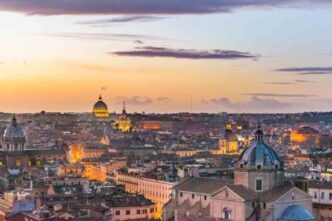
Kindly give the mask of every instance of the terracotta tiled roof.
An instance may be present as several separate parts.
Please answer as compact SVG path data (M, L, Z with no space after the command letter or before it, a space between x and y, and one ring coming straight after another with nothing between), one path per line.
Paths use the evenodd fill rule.
M310 188L326 189L332 189L332 182L327 182L313 181L309 181L308 186Z
M290 184L286 184L281 186L273 188L274 189L269 190L259 193L259 199L264 202L268 202L277 200L279 198L293 188L294 188L294 186Z
M24 213L22 212L18 212L20 213L16 213L5 218L6 221L25 221L27 217L31 221L65 221L65 219L63 218L58 217L40 218L35 217L31 214Z
M248 189L242 185L228 185L227 187L233 191L235 193L245 200L253 200L257 199L257 193L255 191Z
M233 181L231 180L224 180L212 178L192 178L178 185L178 186L174 188L179 191L183 191L207 194L211 194L217 191L223 187L227 185L229 185L233 183Z

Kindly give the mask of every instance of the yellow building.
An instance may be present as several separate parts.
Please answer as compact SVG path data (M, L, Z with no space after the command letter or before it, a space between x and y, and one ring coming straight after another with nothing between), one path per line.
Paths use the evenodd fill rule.
M125 103L124 102L123 107L122 113L121 115L117 121L115 122L114 126L118 129L123 132L126 132L131 131L132 127L132 123L130 117L128 116L127 115L125 107Z
M76 164L72 164L60 165L57 169L57 175L61 177L65 177L63 176L69 177L67 176L79 177L83 175L83 169L84 169L82 165L80 164L74 163Z
M67 161L71 163L75 163L80 161L84 159L90 159L97 158L101 156L107 152L107 148L101 147L93 147L95 146L90 147L86 147L81 144L75 143L77 144L72 144L69 146L69 150L67 153Z
M118 158L106 163L94 161L90 161L82 162L83 163L85 168L84 172L84 176L88 178L90 180L96 180L102 182L106 181L108 177L108 174L116 170L127 166L127 159L125 158Z
M161 218L162 211L162 207L169 201L171 196L172 190L176 183L168 182L159 180L144 178L137 175L132 174L124 173L117 171L115 174L115 181L117 184L121 184L125 186L125 190L131 193L136 193L144 195L144 197L150 200L156 204L156 208L155 215L156 218Z
M319 144L320 140L320 136L319 131L316 130L310 127L300 127L302 128L293 129L291 132L291 141L296 144Z
M240 153L239 147L238 144L238 139L236 135L236 134L233 133L231 128L231 124L227 124L224 135L223 137L219 139L219 146L218 148L211 151L211 153L216 155L220 154L233 155L239 155Z
M86 163L85 166L84 176L88 178L90 180L96 180L101 182L105 182L107 177L107 165L97 164L92 164Z
M108 108L106 104L102 99L102 97L100 94L98 101L94 104L93 109L93 114L96 118L101 119L109 118L109 113Z

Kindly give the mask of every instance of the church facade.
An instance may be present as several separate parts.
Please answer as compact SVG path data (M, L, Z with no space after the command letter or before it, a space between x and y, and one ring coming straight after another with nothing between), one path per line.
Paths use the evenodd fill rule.
M122 113L119 117L115 122L113 126L114 126L114 128L119 130L123 132L130 132L132 129L132 123L130 117L127 115L125 103L124 102L123 107Z
M263 138L263 132L259 126L255 134L255 142L241 154L235 167L235 175L234 180L223 180L212 178L191 178L183 182L174 188L174 194L172 199L165 205L163 218L165 221L173 219L176 221L208 221L210 220L231 221L311 221L316 220L312 212L312 199L310 195L285 180L284 173L283 163L273 148L265 144Z
M241 152L239 148L237 135L233 133L232 128L230 123L226 125L226 128L223 137L220 138L218 144L219 144L218 148L211 150L211 153L215 155L239 155Z
M30 167L38 166L42 166L44 163L52 161L61 161L66 160L66 155L64 149L28 149L25 144L26 140L24 130L18 123L16 117L14 116L11 123L5 130L2 137L0 148L0 170L6 170L10 172L15 171L15 173L21 171Z

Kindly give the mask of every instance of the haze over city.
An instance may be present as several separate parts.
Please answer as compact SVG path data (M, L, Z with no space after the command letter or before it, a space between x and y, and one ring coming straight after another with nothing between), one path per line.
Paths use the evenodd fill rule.
M0 221L332 221L332 0L0 0Z
M120 112L124 100L129 112L223 112L284 112L329 111L332 106L331 87L332 65L332 5L331 1L295 0L271 1L249 0L230 1L222 0L165 1L105 0L96 1L78 0L67 1L35 0L0 0L0 79L1 83L0 92L1 112L38 112L42 110L68 112L90 112L92 105L101 93L111 112Z

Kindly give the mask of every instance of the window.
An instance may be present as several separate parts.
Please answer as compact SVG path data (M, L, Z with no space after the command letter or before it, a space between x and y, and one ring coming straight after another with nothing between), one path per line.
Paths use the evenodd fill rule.
M143 211L143 214L147 214L147 210L145 208Z
M150 208L150 213L153 213L154 212L154 208Z
M16 159L16 166L19 167L21 166L21 160L20 159Z
M325 197L325 193L323 191L321 194L321 198L323 201Z
M262 165L257 165L257 170L261 171L260 170L262 169Z
M262 191L263 189L263 180L261 179L256 179L256 191Z
M118 215L120 215L120 211L118 209L115 214Z
M194 199L195 195L193 193L192 195L192 199Z
M332 200L332 193L329 193L329 200Z
M130 215L130 210L126 210L126 215Z
M263 205L263 209L266 209L266 203L264 201Z
M207 200L207 196L205 194L204 199L205 200Z
M141 214L141 212L138 208L136 213L138 214Z
M314 192L314 198L317 199L317 192Z
M180 193L180 197L183 197L183 193L181 191Z
M278 170L278 165L275 165L275 169Z
M252 202L252 206L254 209L255 205L255 202Z
M229 220L230 218L230 210L227 208L225 208L223 209L224 217L223 216L224 220Z

